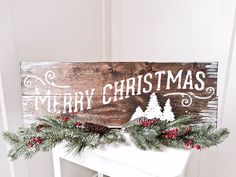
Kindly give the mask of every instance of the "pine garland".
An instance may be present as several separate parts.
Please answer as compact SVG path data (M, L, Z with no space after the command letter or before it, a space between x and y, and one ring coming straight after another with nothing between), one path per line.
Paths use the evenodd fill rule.
M137 122L133 121L125 125L125 130L130 134L131 138L135 145L141 149L146 150L151 149L156 150L160 149L160 145L165 145L169 147L190 149L195 148L199 150L202 149L217 145L224 141L224 139L228 137L229 133L229 130L225 128L217 130L212 124L205 124L201 125L193 124L193 119L189 116L180 116L179 118L171 122L166 120L162 121L155 119L144 120Z
M217 130L213 125L209 124L199 125L193 124L191 116L181 116L173 121L169 121L157 119L147 119L145 118L132 120L124 125L122 129L109 129L107 126L99 125L89 122L81 123L78 118L66 116L62 118L60 118L53 116L46 116L42 118L39 118L37 123L31 124L30 127L20 127L17 133L7 131L2 134L12 147L8 155L13 161L22 156L26 158L30 158L40 151L48 151L63 141L65 141L67 150L76 154L78 154L82 152L84 148L97 148L100 144L123 143L127 141L123 133L128 133L133 143L139 148L145 150L159 150L162 144L169 147L189 149L194 148L199 150L213 146L215 146L224 141L229 134L229 130L225 128Z

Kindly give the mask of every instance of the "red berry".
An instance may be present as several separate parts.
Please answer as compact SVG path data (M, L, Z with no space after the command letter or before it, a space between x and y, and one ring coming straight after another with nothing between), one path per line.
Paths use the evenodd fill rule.
M66 116L66 117L63 118L63 122L67 122L70 118Z
M170 137L167 135L165 135L165 138L168 139Z
M41 144L43 140L41 137L35 137L31 139L31 142Z
M27 143L28 148L30 148L34 145L30 142Z
M150 126L150 125L149 121L143 121L142 124L144 127Z
M82 125L82 123L78 122L74 122L74 124L73 125L77 127Z
M31 139L33 143L34 142L37 142L37 138L35 137Z
M42 143L43 139L39 137L38 138L37 143L40 144Z
M189 148L189 144L187 143L184 144L184 145L187 150Z
M198 151L199 149L200 151L201 147L200 145L196 145L195 147Z
M194 146L192 140L187 140L185 143L185 148L194 148Z

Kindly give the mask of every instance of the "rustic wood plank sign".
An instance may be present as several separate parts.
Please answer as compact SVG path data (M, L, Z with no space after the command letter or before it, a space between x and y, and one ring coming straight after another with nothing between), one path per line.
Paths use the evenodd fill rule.
M196 121L216 123L217 119L217 107L218 103L217 96L217 80L218 62L200 63L159 63L137 62L98 62L94 63L80 62L67 63L35 62L21 62L21 68L22 90L23 114L26 123L31 123L36 117L46 113L63 114L67 113L76 114L84 121L91 121L102 124L113 126L121 125L128 121L137 114L147 116L155 116L154 113L159 116L168 116L171 112L176 119L179 115L188 114L193 115Z

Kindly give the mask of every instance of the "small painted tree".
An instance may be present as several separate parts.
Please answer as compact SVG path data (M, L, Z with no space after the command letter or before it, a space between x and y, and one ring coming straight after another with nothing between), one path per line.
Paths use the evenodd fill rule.
M161 109L162 109L159 104L157 97L155 93L153 93L150 95L150 99L147 107L144 113L145 117L149 119L156 118L160 118L161 120L162 116L162 112Z
M161 120L166 120L171 121L175 120L175 116L172 110L172 107L170 103L170 99L168 99L165 104L163 114L163 118L162 116Z
M130 120L133 120L138 118L145 117L144 113L141 107L139 106L138 106L135 111Z

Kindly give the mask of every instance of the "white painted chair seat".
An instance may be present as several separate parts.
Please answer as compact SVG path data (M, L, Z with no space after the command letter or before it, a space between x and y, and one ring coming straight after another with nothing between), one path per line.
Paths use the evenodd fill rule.
M163 151L144 151L137 148L133 145L109 145L101 146L97 149L93 150L87 149L79 156L75 156L71 153L67 153L63 143L53 149L54 171L55 177L61 177L60 162L61 158L80 165L98 172L99 176L103 176L103 174L113 177L178 177L184 177L185 169L187 163L191 152L186 150L181 150L169 148L164 148Z

